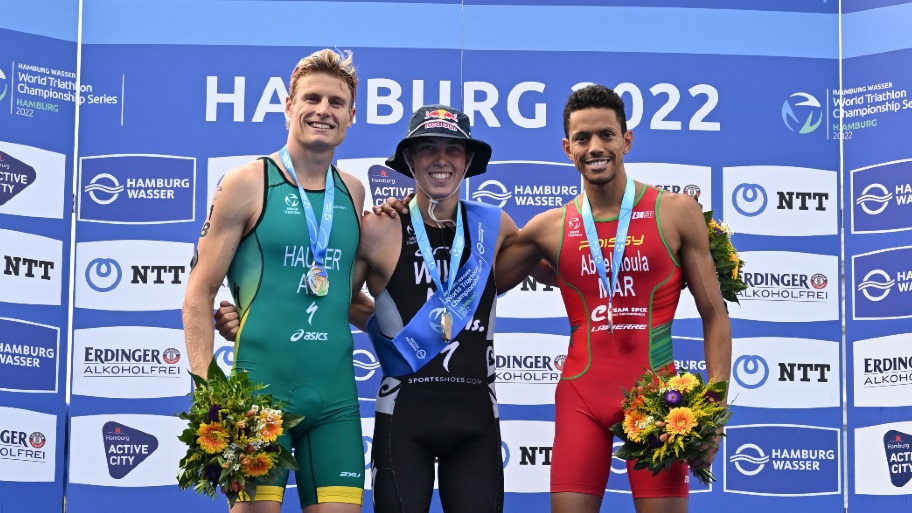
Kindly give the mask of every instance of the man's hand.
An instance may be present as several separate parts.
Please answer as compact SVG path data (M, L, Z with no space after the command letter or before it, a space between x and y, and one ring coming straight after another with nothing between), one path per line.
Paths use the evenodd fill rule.
M219 309L214 313L215 327L221 336L228 341L234 341L239 327L239 317L236 307L231 303L227 301L221 301Z
M714 446L709 443L703 444L707 451L703 456L692 458L687 461L688 465L695 471L699 471L710 467L718 451L719 445L721 441L721 434L717 434L713 439Z
M404 216L409 213L408 204L415 195L414 192L401 199L390 197L381 205L372 207L373 213L377 215L381 215L385 214L392 218L396 218L400 212Z

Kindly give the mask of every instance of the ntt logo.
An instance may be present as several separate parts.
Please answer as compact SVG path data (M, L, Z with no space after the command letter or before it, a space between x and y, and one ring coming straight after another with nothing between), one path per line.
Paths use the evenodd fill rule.
M513 196L499 180L487 180L480 185L476 191L472 193L472 199L500 207L504 207L509 199Z
M769 368L767 362L761 357L757 355L743 355L736 360L733 366L733 376L736 382L742 387L746 389L755 389L760 387L767 381L769 374Z
M753 476L761 472L770 459L759 446L749 443L740 446L735 453L729 459L741 474L748 476Z
M743 183L735 188L732 194L732 203L735 210L740 214L747 217L754 217L762 213L766 208L768 201L767 193L763 187L757 184Z
M887 208L889 201L893 198L893 194L884 186L878 183L873 183L864 188L860 196L854 202L859 205L864 212L870 215L877 215L881 213Z
M857 288L869 301L878 302L886 298L889 294L895 282L886 272L880 269L874 269L866 274L863 280L858 284Z
M790 131L802 134L806 134L814 132L821 124L823 116L821 105L815 97L807 93L802 92L798 92L791 95L782 105L781 112L783 122Z
M85 277L87 284L94 290L98 292L107 292L117 287L121 281L122 275L122 270L118 262L114 259L96 258L90 262L86 268Z

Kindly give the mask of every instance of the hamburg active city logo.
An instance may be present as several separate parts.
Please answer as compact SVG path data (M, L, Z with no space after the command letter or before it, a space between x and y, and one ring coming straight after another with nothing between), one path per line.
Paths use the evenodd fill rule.
M857 288L869 301L878 302L886 298L889 294L891 289L896 283L887 272L880 269L874 269L867 273L857 287Z
M735 210L740 214L746 217L754 217L762 213L766 208L768 201L768 197L764 188L757 184L743 183L734 188L732 195L732 204Z
M472 192L472 199L500 207L504 207L512 195L500 181L496 180L487 180L480 184L476 191Z
M864 188L861 195L854 202L866 213L870 215L877 215L883 212L888 206L890 201L894 196L884 185L877 183L873 183Z
M896 430L891 430L884 434L884 445L886 460L891 482L895 487L899 488L904 486L912 480L912 435L907 434Z
M782 105L781 112L783 122L790 131L802 134L806 134L814 132L820 125L823 119L823 113L820 102L813 96L807 93L802 92L798 92L791 95Z
M98 292L107 292L117 287L121 281L123 273L120 265L116 260L107 258L96 258L90 262L86 268L85 275L86 281L90 288Z
M84 187L84 192L88 193L91 199L97 203L102 205L106 205L115 201L124 190L124 186L118 182L117 178L110 174L106 173L101 173L93 178L88 185Z
M767 362L761 357L757 355L742 355L733 363L733 377L738 384L743 388L748 389L755 389L761 387L767 380L769 376L769 368Z

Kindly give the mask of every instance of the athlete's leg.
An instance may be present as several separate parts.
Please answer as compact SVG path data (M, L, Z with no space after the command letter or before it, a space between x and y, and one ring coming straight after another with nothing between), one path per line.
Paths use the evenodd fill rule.
M425 449L414 437L418 434L414 425L405 417L406 410L412 409L397 403L395 416L377 412L375 420L375 430L372 449L373 461L373 497L375 513L398 513L427 512L430 507L434 484L434 456ZM400 393L400 399L406 394Z
M230 508L230 513L280 513L282 502L271 501L239 502L235 503L234 507Z
M302 513L359 513L361 510L361 505L338 503L325 503L321 504L315 504L302 509Z
M557 493L551 492L551 513L598 513L602 500L602 496L573 492L559 492Z
M683 462L676 463L667 471L662 471L655 476L648 469L633 470L633 462L628 462L628 475L637 513L687 513L688 509L689 485L689 477L688 466Z
M359 510L362 500L365 477L364 457L360 418L356 405L352 411L344 415L340 415L343 419L322 424L312 428L305 434L295 441L295 450L300 469L296 474L299 498L302 509L311 513L333 511L346 512ZM320 505L314 510L313 505Z
M634 499L635 509L637 513L688 513L688 499L677 497L665 497L663 498L644 498Z

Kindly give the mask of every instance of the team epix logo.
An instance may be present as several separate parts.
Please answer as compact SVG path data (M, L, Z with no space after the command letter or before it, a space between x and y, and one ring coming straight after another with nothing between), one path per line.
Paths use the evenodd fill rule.
M790 131L806 134L814 132L820 125L823 119L823 114L821 105L815 97L807 93L802 92L798 92L791 95L782 105L781 113L783 122Z

